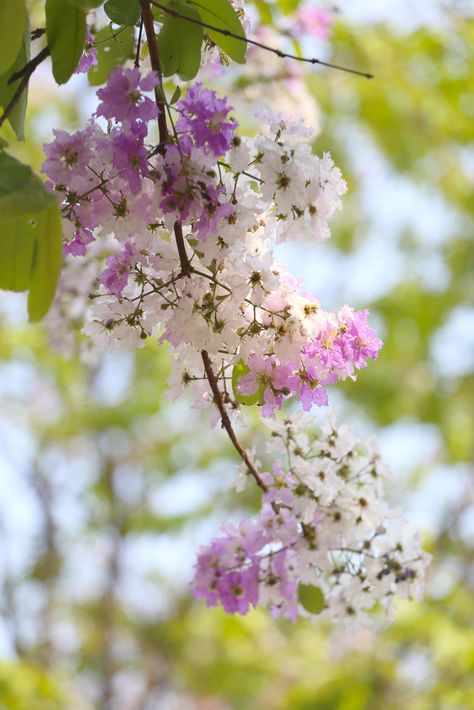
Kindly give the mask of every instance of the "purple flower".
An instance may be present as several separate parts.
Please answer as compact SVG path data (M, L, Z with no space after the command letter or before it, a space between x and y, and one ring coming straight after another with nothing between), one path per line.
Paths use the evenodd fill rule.
M236 121L226 119L232 107L227 104L227 98L218 98L215 92L204 88L199 82L187 90L186 97L178 102L177 106L180 116L176 124L177 132L191 134L197 147L202 147L217 156L223 155L229 148L238 125Z
M101 101L96 111L97 116L101 116L118 121L127 121L132 123L138 120L147 122L155 118L158 114L158 108L153 100L143 95L143 92L150 91L159 83L156 74L152 71L142 79L139 68L127 69L118 66L111 74L105 87L97 91L97 95Z
M95 240L91 230L82 228L82 230L78 229L74 230L74 236L72 240L63 244L63 253L66 257L67 255L78 256L83 256L86 252L86 246Z
M353 313L353 317L348 324L348 331L345 339L350 341L350 346L352 359L356 367L359 368L366 366L366 358L376 359L379 351L383 344L374 331L367 323L368 314L368 310L358 311Z
M93 128L90 126L83 131L79 131L72 134L62 130L54 130L55 141L44 145L44 151L47 159L43 162L41 169L56 184L62 184L70 187L74 178L81 177L87 177L87 166L92 156L91 150L89 146Z
M98 64L97 53L96 49L94 45L94 39L89 29L87 28L86 41L83 53L75 70L75 74L87 73L91 67Z
M128 241L119 255L107 258L106 263L106 269L99 275L99 282L105 286L109 292L119 297L127 284L130 273L134 255L134 251L132 243Z
M131 191L135 194L141 190L142 176L148 174L147 151L143 143L143 139L147 132L145 124L134 124L131 131L127 133L121 131L113 140L113 165L121 171L120 176L128 181Z

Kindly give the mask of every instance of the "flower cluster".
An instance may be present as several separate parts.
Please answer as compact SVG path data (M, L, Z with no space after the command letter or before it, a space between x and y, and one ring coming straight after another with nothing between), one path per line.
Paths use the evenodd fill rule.
M319 429L311 429L310 422L303 420L296 425L288 420L272 424L271 450L274 459L271 471L259 474L266 488L260 513L253 519L223 526L223 534L199 551L193 588L194 596L212 606L220 603L227 612L245 614L251 606L268 605L274 616L283 615L293 620L305 610L333 620L368 621L367 613L378 603L389 609L395 596L419 598L423 588L424 572L430 557L419 548L418 537L407 535L405 522L398 511L389 507L383 500L383 480L388 471L372 442L359 442L348 427L337 428L329 421ZM311 606L311 592L316 599L319 607Z
M368 360L376 358L382 344L368 323L368 311L355 311L347 305L328 313L274 257L272 244L299 237L321 242L329 237L329 220L340 205L347 186L329 154L318 157L304 141L311 134L300 123L264 113L260 119L265 128L253 140L237 134L238 125L229 102L198 82L172 107L147 95L158 87L157 73L142 74L139 69L117 68L98 94L97 112L85 129L72 134L56 130L54 141L45 147L44 171L62 203L66 260L59 297L50 318L57 333L68 309L76 323L82 311L83 331L98 350L126 345L139 348L149 337L168 343L175 356L169 394L179 396L186 390L194 396L195 406L217 405L216 410L248 469L251 461L236 441L231 420L244 404L260 404L262 416L274 418L286 399L297 399L304 410L328 404L327 385L355 376ZM225 527L225 534L199 553L194 592L210 604L221 603L227 611L245 613L250 605L269 604L274 612L293 619L308 604L301 592L313 589L324 601L323 614L336 618L360 615L379 601L387 605L395 591L415 595L419 592L426 560L414 541L404 542L398 516L383 503L381 485L383 468L374 449L361 447L349 431L338 432L331 426L312 435L303 414L302 423L274 423L272 451L285 453L264 472L251 471L264 493L261 512L256 519ZM84 262L84 279L78 288L76 263Z
M271 416L289 396L298 398L305 409L327 403L326 385L350 377L378 353L381 343L367 323L367 311L355 312L347 306L328 314L274 258L270 243L303 236L318 240L328 238L328 220L339 205L346 184L327 153L321 159L297 139L307 135L305 129L280 117L262 117L270 123L268 133L252 140L236 136L237 123L226 100L198 83L175 106L174 137L161 147L147 144L151 121L157 119L158 105L146 94L157 85L154 73L142 76L138 69L118 69L112 74L107 85L97 92L100 101L95 115L109 121L105 130L96 119L75 135L57 130L54 142L45 147L47 158L42 168L62 198L67 254L82 255L98 234L112 254L98 280L100 286L89 312L84 332L111 348L123 342L138 347L151 335L168 341L179 354L175 378L192 387L199 402L207 390L199 354L204 347L218 365L218 378L225 384L237 363L244 360L246 373L237 384L236 399L258 393L264 416ZM172 233L179 224L188 267L186 273Z

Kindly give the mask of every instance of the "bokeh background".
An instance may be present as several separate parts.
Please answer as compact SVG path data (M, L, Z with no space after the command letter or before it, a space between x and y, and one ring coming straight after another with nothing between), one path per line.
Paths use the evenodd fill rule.
M388 496L404 508L410 525L420 530L433 559L424 601L399 604L392 622L377 617L371 630L337 629L302 620L293 626L258 610L240 619L191 601L188 587L197 546L216 533L222 520L250 514L258 502L251 492L238 496L230 487L237 463L227 442L188 402L168 403L165 392L169 363L166 351L155 344L135 353L104 354L84 364L51 351L48 326L26 326L23 296L0 295L0 707L14 710L99 709L110 710L386 710L403 706L409 710L468 710L474 707L474 24L471 2L343 0L338 3L305 3L328 11L332 21L328 38L314 27L297 36L303 52L375 73L371 81L330 70L307 69L253 50L240 73L205 78L217 88L229 93L246 130L259 130L252 110L264 106L301 115L316 129L314 150L330 150L350 185L330 243L287 245L279 253L327 308L350 304L371 309L372 321L386 343L378 360L361 373L358 382L331 392L340 420L351 421L360 435L376 435L394 473ZM56 127L75 128L95 109L94 93L80 76L58 92L42 66L32 81L27 143L14 148L18 156L40 167L42 145ZM272 45L291 49L301 3L296 0L248 3L256 34ZM250 412L247 440L255 436Z

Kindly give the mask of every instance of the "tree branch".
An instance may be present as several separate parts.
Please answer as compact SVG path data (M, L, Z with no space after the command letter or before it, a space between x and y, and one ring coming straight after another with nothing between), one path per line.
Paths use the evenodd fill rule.
M267 45L256 40L250 39L243 35L236 34L231 31L196 19L165 6L153 0L151 0L151 4L176 18L185 20L202 27L219 33L225 36L233 38L247 43L272 53L281 58L286 58L314 65L319 65L360 76L369 79L373 78L372 74L324 61L316 58L302 57L290 53L286 53L281 50Z
M237 451L242 460L246 465L250 473L254 478L258 486L265 492L267 488L245 450L240 444L233 429L219 389L216 377L214 373L209 355L206 350L201 350L201 356L203 361L205 372L213 394L214 401L219 411L221 418L222 426L226 431L234 447Z
M10 84L17 79L21 77L21 80L10 101L4 109L4 113L0 117L0 127L2 126L13 110L18 102L23 92L27 87L32 74L36 68L49 54L49 50L46 46L38 55L29 62L20 70L11 76L8 82Z

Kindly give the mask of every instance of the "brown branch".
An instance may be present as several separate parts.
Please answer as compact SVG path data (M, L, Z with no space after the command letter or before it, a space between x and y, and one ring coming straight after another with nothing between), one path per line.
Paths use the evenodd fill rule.
M159 148L159 152L164 153L165 145L169 138L169 133L166 118L166 105L162 77L161 67L156 40L154 25L154 19L151 11L150 0L140 0L142 19L147 39L152 69L157 73L159 81L159 86L155 88L155 99L159 110L158 117L159 139L160 144ZM187 255L183 233L181 224L177 221L174 226L174 231L181 268L181 276L186 277L191 273L191 266Z
M289 53L286 53L276 48L267 45L256 40L247 38L245 35L240 35L226 29L196 19L165 6L153 0L151 0L151 4L176 18L185 20L202 27L257 47L274 54L280 58L286 58L314 65L319 65L360 76L369 79L373 78L372 74L328 62L315 58L303 57Z
M167 140L169 136L166 120L165 106L161 66L159 58L154 27L154 21L150 5L150 0L140 0L142 19L147 39L151 65L152 69L156 72L159 80L159 87L155 87L155 99L159 110L158 121L160 144L164 144Z
M201 350L201 356L203 361L205 372L211 388L213 395L214 402L218 409L221 417L222 426L226 431L234 447L243 461L246 465L250 473L254 478L258 486L265 492L267 488L245 450L240 444L235 434L222 398L222 395L219 389L216 377L214 373L209 355L206 350Z
M22 77L10 101L4 109L4 113L0 117L0 128L13 111L23 92L27 87L32 74L36 68L49 54L49 50L47 47L40 51L38 55L24 66L23 68L11 76L7 84L11 84L15 79Z
M39 64L43 62L49 55L50 51L48 47L45 47L33 58L19 70L10 77L8 81L8 85L12 84L15 80L23 76L27 76L29 78Z

